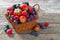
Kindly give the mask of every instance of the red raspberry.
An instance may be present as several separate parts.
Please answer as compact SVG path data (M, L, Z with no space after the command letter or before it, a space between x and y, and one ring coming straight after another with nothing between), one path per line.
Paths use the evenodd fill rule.
M8 34L8 35L12 34L12 29L7 29L6 34Z
M46 26L48 26L48 22L44 22L44 24L43 22L44 26L48 27Z
M28 12L31 13L33 12L33 10L31 6L28 7Z
M13 15L14 13L15 12L11 10L10 13L10 15Z
M22 15L25 16L27 15L27 12L26 11L22 11Z
M7 10L11 11L12 9L11 5L10 7L7 8Z
M14 16L14 20L18 20L20 18L18 16Z

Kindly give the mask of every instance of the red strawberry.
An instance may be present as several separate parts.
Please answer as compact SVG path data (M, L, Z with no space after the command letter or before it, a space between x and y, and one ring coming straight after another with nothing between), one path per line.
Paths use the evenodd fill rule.
M37 24L33 27L34 31L39 32L40 30L40 26Z
M22 12L21 9L17 8L14 10L14 14L17 15L21 13Z
M8 34L8 35L12 34L12 29L7 29L6 34Z
M20 17L22 14L23 13L20 13L16 14Z
M30 15L30 19L33 20L34 19L32 15Z
M14 11L12 9L10 12L10 15L13 15L14 13Z
M14 16L14 20L18 20L20 18L18 16Z
M26 11L22 11L22 15L25 16L27 15L27 12Z
M7 10L11 11L12 9L11 5L10 7L7 8Z
M48 26L48 22L45 22L43 23L46 28Z
M25 16L20 16L20 18L19 18L21 23L25 23L27 19L26 18Z
M22 10L27 10L28 9L28 5L26 4L21 4L20 7Z
M21 12L17 14L14 14L14 16L19 16L19 18L22 14L22 12Z
M31 13L33 12L33 10L31 6L28 7L28 12Z

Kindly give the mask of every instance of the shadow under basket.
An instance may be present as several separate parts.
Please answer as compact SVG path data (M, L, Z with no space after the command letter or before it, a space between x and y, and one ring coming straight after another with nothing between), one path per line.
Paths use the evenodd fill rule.
M12 26L16 32L24 32L30 30L32 30L33 26L35 25L38 18L33 20L32 21L21 24L15 24L9 19L7 14L5 14L6 19L10 22L8 23L11 23Z

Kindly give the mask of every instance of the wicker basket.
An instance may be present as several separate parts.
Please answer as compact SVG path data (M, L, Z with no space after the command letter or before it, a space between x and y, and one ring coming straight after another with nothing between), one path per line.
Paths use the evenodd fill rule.
M37 14L37 19L30 21L31 22L27 22L22 24L15 24L10 20L9 19L7 15L7 12L5 15L6 19L10 22L8 23L11 23L12 27L14 28L16 32L22 32L26 31L31 30L36 23L36 22L38 18L38 16ZM38 10L34 10L36 11L36 15L39 10L39 4L35 4L33 7L37 5L38 6Z

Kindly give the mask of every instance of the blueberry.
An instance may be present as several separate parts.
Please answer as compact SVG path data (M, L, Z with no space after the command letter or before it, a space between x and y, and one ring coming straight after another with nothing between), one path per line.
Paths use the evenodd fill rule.
M20 4L16 4L16 7L19 8L20 6Z
M18 24L18 21L16 20L14 20L14 24Z
M6 24L6 28L9 29L10 29L8 24L7 26Z
M33 10L32 15L35 15L35 12Z
M4 32L8 31L7 30L7 28L4 28Z
M27 2L23 2L23 4L27 4L29 7L29 3Z
M37 15L33 15L34 19L38 18L37 17Z
M38 36L38 34L39 33L35 32L34 36Z
M28 23L30 21L32 20L29 18L27 18Z
M14 15L8 15L9 19L12 18L14 18Z
M20 4L16 4L14 5L13 5L12 9L15 10L17 8L19 8Z
M35 8L33 6L33 11L35 11Z
M29 15L32 15L32 13L29 13Z
M34 31L32 30L30 34L33 35L34 35Z
M36 24L40 25L41 29L45 29L45 25L44 27L43 23L39 22Z
M38 36L38 32L36 32L32 30L30 34L36 36Z
M28 13L26 17L29 18L30 14Z
M16 6L16 5L17 4L13 5L12 9L15 10Z
M14 15L11 15L10 18L14 18Z

